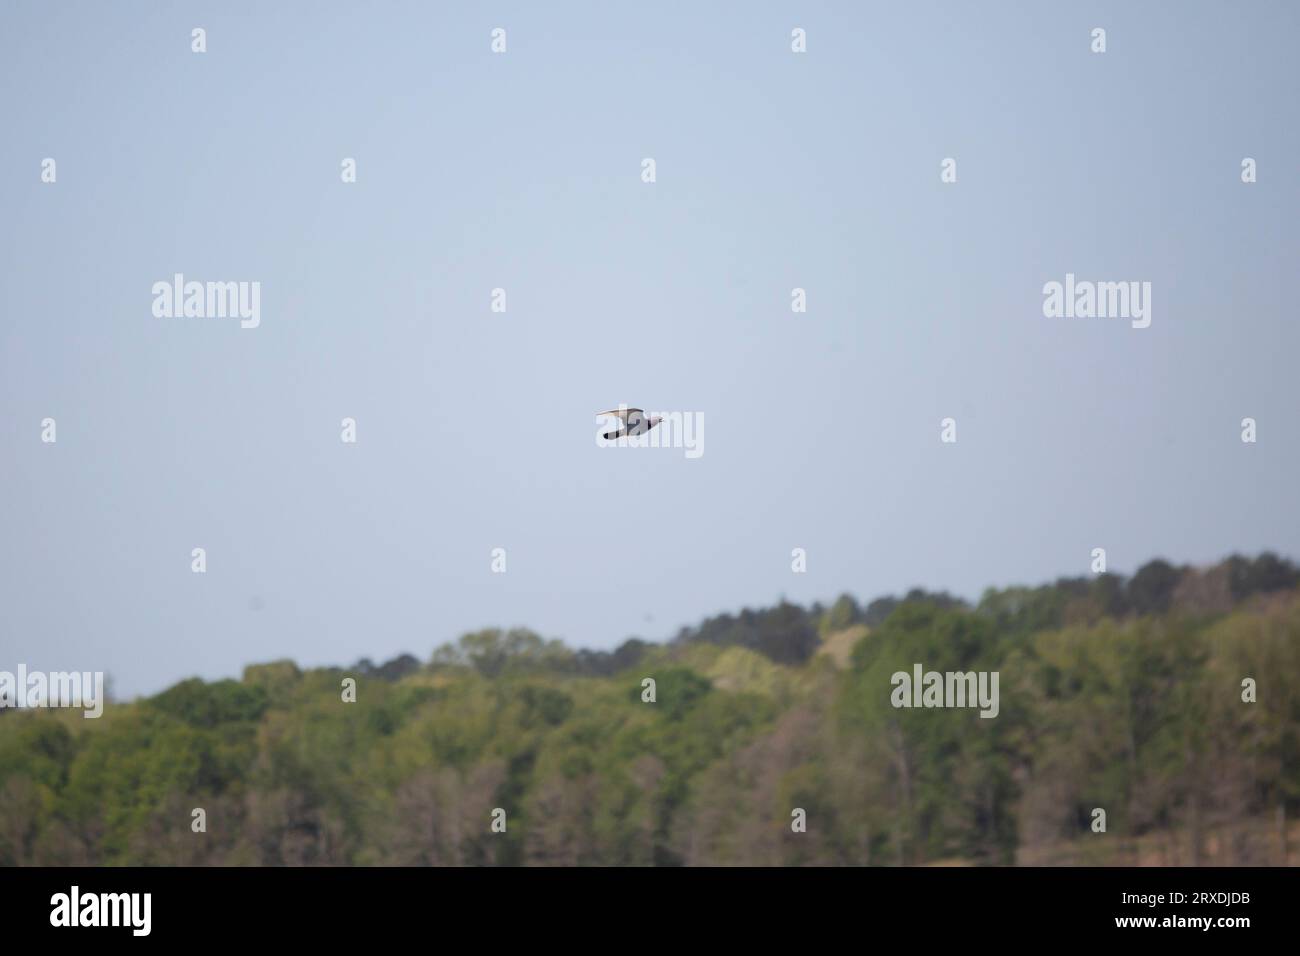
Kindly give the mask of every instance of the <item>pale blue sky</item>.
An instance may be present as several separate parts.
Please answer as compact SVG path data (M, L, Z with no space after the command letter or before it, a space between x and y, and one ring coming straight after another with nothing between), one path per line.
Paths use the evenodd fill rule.
M599 4L5 3L0 12L0 668L107 670L120 694L153 692L184 676L235 676L245 663L287 656L309 665L417 653L483 625L524 625L577 646L612 647L633 634L659 640L708 614L775 602L874 596L920 584L975 597L983 587L1085 573L1093 546L1125 572L1153 557L1207 563L1233 551L1299 554L1296 355L1298 7L1288 3ZM594 411L622 403L705 415L705 453L596 448ZM1153 324L1043 318L1041 286L1065 277L1152 282ZM173 276L262 282L262 323L154 318L150 285ZM1259 420L1259 444L1240 443L1242 417ZM1240 183L1241 157L1259 161L1259 183ZM939 443L942 417L957 418L958 444ZM339 442L342 417L358 419L358 444ZM808 314L789 312L793 286L808 289ZM1092 27L1108 29L1108 53L1089 52ZM208 29L208 53L189 52L193 26ZM190 573L190 550L207 548L208 574ZM491 548L508 549L508 573L490 573ZM940 184L939 162L957 158L958 183ZM356 157L359 183L340 183L342 158ZM794 26L808 30L808 54L789 52ZM507 29L509 53L491 54L489 32ZM791 573L791 548L808 549L808 573ZM488 311L495 286L508 290L507 314ZM57 159L58 183L40 183L42 158ZM58 420L58 444L40 443L44 417ZM658 161L658 183L640 182L644 156Z

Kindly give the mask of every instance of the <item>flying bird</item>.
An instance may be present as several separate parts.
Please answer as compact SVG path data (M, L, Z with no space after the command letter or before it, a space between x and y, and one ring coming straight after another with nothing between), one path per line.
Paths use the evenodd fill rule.
M603 438L607 440L614 440L621 437L645 434L664 420L661 416L646 416L642 409L621 407L619 409L609 410L597 413L598 416L614 416L621 420L621 427L616 431L604 433Z

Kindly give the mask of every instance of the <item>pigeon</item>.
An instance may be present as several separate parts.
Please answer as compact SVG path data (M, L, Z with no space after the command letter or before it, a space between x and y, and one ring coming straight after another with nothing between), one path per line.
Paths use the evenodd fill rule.
M642 409L621 407L617 409L597 413L598 416L615 416L621 420L622 426L616 431L604 433L603 438L607 440L614 440L621 437L642 435L648 432L663 421L662 416L646 416Z

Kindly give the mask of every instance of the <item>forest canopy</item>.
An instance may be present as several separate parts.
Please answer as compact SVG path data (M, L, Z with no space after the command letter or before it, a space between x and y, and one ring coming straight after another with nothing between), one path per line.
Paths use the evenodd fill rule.
M1300 800L1300 573L1288 560L1265 554L1196 569L1153 560L1130 577L1109 574L985 592L976 603L919 589L862 603L850 595L806 608L791 603L711 617L661 645L631 638L611 651L575 650L525 629L476 631L419 656L306 670L287 660L250 665L238 680L185 680L152 697L110 703L98 721L64 710L0 710L0 864L439 865L883 865L941 863L1283 863ZM938 671L999 672L1002 707L994 720L964 709L902 710L890 704L890 675L919 663ZM1106 832L1093 828L1097 807L1106 810ZM504 811L504 833L491 827L497 809ZM355 680L354 703L340 688Z

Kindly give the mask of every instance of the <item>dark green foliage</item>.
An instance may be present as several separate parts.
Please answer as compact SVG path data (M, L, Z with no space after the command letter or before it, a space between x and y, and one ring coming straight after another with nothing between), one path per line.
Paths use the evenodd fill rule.
M1230 588L1234 599L1242 600L1254 594L1290 589L1300 584L1300 572L1292 563L1266 551L1253 560L1235 555L1227 560Z
M562 668L565 672L590 676L611 676L635 666L644 656L646 651L654 645L634 637L626 641L612 652L583 649L574 653L571 666Z
M707 619L699 627L682 629L675 640L679 643L704 643L722 646L738 646L758 651L778 663L795 664L804 662L817 650L820 640L815 622L810 613L795 605L783 602L773 609L756 611L745 609L735 616L727 614Z
M255 686L247 686L231 679L208 684L196 678L182 682L151 699L149 703L152 707L196 727L211 728L223 723L257 720L267 707L268 697L265 689Z
M711 682L688 668L678 668L658 670L652 675L656 681L657 703L670 720L678 720L685 716L700 699L711 690ZM641 697L641 687L633 688L634 695L639 701Z
M374 665L370 659L364 658L358 661L350 670L359 676L370 677L388 681L396 681L420 670L420 661L414 656L410 654L402 654L378 666Z
M1129 606L1139 614L1162 614L1169 609L1174 591L1182 576L1182 571L1163 560L1153 560L1140 568L1128 583L1126 595Z
M572 698L563 692L539 685L528 685L521 689L520 696L524 704L528 721L538 721L549 726L557 726L563 723L573 710L574 704Z

